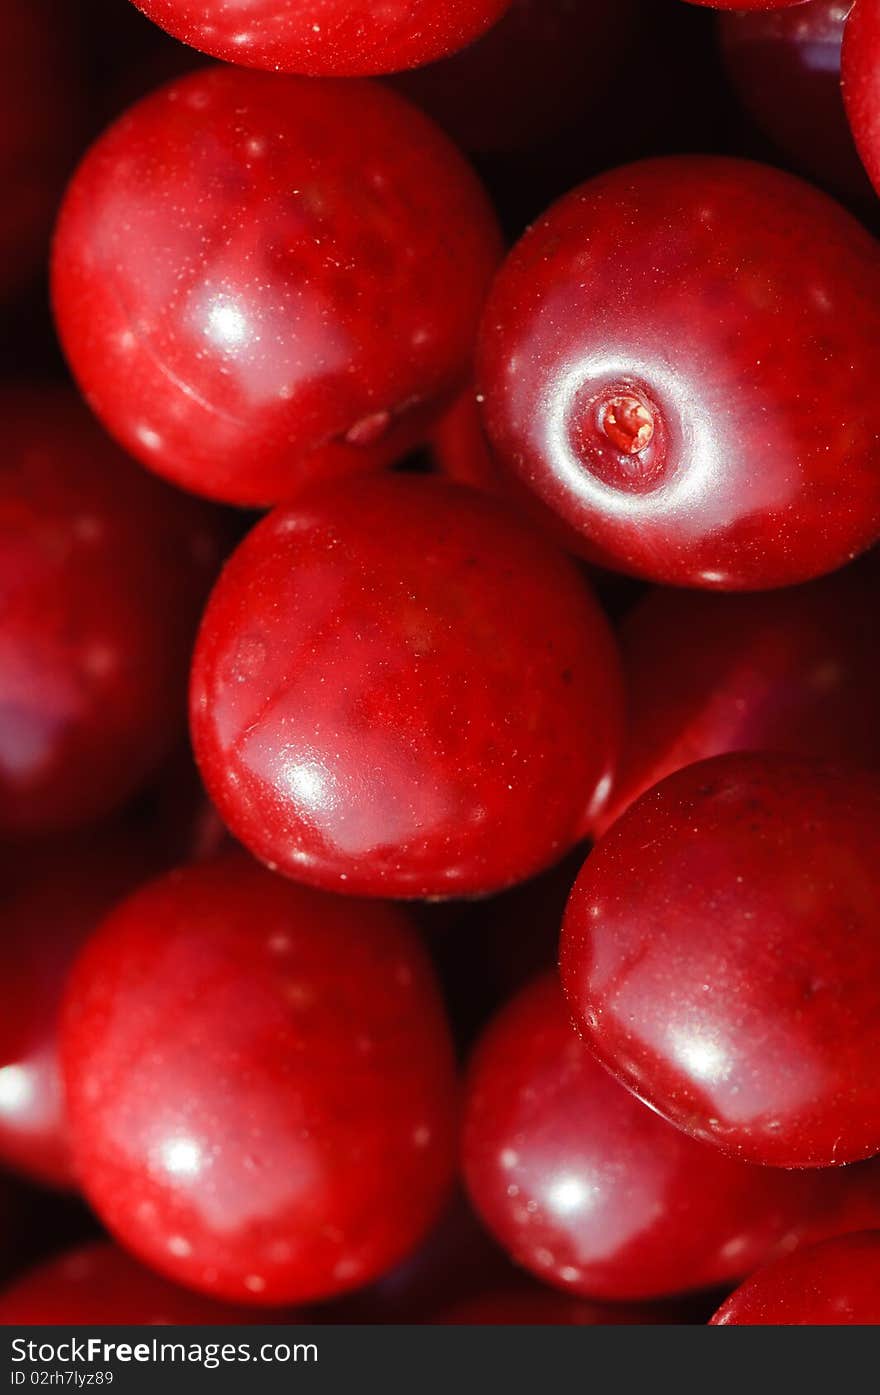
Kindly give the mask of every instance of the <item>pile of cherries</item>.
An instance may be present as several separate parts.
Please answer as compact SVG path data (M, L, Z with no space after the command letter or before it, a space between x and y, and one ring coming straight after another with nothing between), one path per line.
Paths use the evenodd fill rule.
M88 0L79 28L56 0L0 0L0 291L6 307L0 356L0 920L4 965L0 1042L0 1322L880 1323L880 551L880 202L880 0L136 0Z

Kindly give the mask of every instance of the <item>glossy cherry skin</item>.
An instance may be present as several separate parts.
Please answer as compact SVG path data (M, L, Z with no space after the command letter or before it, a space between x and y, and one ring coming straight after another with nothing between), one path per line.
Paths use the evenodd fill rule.
M880 3L876 0L855 0L844 33L842 60L843 93L848 117L859 154L875 189L880 190L880 70L877 65L880 54Z
M740 753L700 762L669 777L633 805L596 846L574 888L561 938L563 980L571 1010L588 1045L611 1072L678 1127L748 1161L783 1167L828 1167L880 1153L880 1085L872 1064L880 1047L880 776L785 755Z
M0 833L40 832L89 823L119 805L152 773L180 735L185 713L186 669L199 609L220 562L222 542L214 512L151 478L118 450L74 397L63 388L7 387L0 396L3 461L0 471Z
M75 1185L69 1149L58 1053L58 1017L65 984L73 961L85 941L114 903L158 869L156 851L136 836L135 830L121 826L15 852L3 874L4 895L0 909L0 940L4 966L2 1008L0 1015L0 1161L37 1181L66 1188Z
M376 4L376 0L133 0L141 10L178 39L227 62L276 71L328 77L374 76L415 67L453 53L474 41L499 19L512 0L408 0L395 4Z
M835 1239L799 1251L754 1274L724 1303L712 1320L712 1325L880 1325L880 1231L868 1231Z
M473 1059L466 1094L463 1151L464 1171L472 1201L491 1231L515 1261L542 1279L580 1295L606 1300L657 1298L732 1281L755 1267L799 1225L822 1181L813 1172L792 1173L740 1163L673 1128L611 1077L573 1030L555 974L545 976L526 988L492 1022Z
M333 898L276 878L239 854L227 859L183 869L142 889L112 913L75 966L67 997L62 1054L75 1163L85 1191L103 1221L124 1245L157 1271L215 1298L269 1305L329 1297L378 1279L418 1244L442 1203L452 1170L457 1089L449 1033L431 967L404 914L392 907Z
M55 206L74 152L82 116L82 94L78 89L68 30L68 16L51 0L0 0L0 31L3 41L0 51L0 186L4 192L0 221L0 297L5 298L25 286L45 254Z
M650 160L605 174L568 194L528 231L501 269L484 316L478 370L488 434L502 462L582 535L584 554L596 562L661 582L727 590L767 589L809 579L840 566L880 535L880 493L871 405L880 358L880 259L875 241L851 216L811 186L769 167L714 156Z
M144 463L192 491L238 504L267 504L289 495L306 480L377 468L410 446L467 375L478 314L500 249L495 221L478 181L446 137L400 97L376 84L281 78L218 66L175 81L133 107L91 148L70 186L57 230L53 267L54 308L61 340L84 393L109 430Z
M394 85L429 114L466 150L483 153L529 151L551 140L561 130L597 107L627 59L638 16L637 0L513 0L507 12L482 39L449 58L395 78Z
M878 586L872 568L855 567L821 581L768 594L735 596L666 590L653 591L626 617L620 631L628 709L623 754L609 799L596 818L596 829L603 833L636 798L670 774L701 759L738 750L774 750L880 767L880 732L875 716L880 704L880 661L872 631Z
M17 1279L0 1294L0 1326L59 1325L197 1325L246 1324L254 1321L254 1309L220 1305L172 1284L142 1266L113 1244L98 1241L46 1261Z
M841 92L841 50L845 24L854 0L809 0L793 7L767 12L729 13L719 16L719 37L727 72L746 109L779 149L793 161L797 169L816 178L824 186L861 199L871 191L852 139Z
M617 658L606 622L574 565L494 500L441 480L397 474L327 485L270 514L235 552L208 604L192 665L191 718L194 747L207 788L232 833L264 863L295 879L348 894L414 897L483 895L525 878L558 859L581 835L599 785L608 780L618 741L620 694Z

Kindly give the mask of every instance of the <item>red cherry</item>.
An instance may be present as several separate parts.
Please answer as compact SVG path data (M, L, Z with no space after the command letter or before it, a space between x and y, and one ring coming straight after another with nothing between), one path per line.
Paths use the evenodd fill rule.
M818 1191L817 1173L792 1173L740 1163L674 1129L611 1077L572 1030L555 975L541 978L515 998L492 1023L475 1056L468 1081L463 1148L464 1169L472 1201L490 1230L520 1266L572 1293L605 1300L657 1298L723 1283L748 1273L797 1227Z
M477 153L530 151L549 141L562 129L597 109L628 57L638 18L637 0L513 0L505 15L480 41L446 59L395 78L394 85L434 118L463 148Z
M369 1282L389 1271L420 1241L442 1202L451 1172L454 1143L455 1079L450 1039L431 968L404 915L395 908L329 897L272 876L241 856L180 870L144 888L112 913L74 968L65 1013L63 1064L75 1161L86 1194L112 1232L150 1267L213 1297L268 1305L328 1297Z
M563 981L583 1037L609 1070L674 1124L746 1160L783 1167L823 1167L880 1153L880 1084L874 1064L880 1051L880 776L781 755L742 753L701 762L671 776L633 805L598 844L577 881L567 912L562 943Z
M124 827L86 834L49 847L39 844L29 850L16 850L4 872L5 889L0 926L5 979L11 990L5 997L0 1023L0 1160L37 1181L63 1187L74 1186L61 1084L57 1034L60 1005L70 966L85 940L116 901L157 869L156 852Z
M569 194L531 228L503 266L486 309L480 353L485 422L499 458L582 536L584 553L595 561L659 581L728 590L759 589L792 584L838 567L880 535L880 475L877 471L873 405L880 362L880 260L875 242L850 215L805 183L767 167L710 156L651 160L606 174Z
M844 31L842 62L843 93L848 117L857 148L868 174L876 189L880 192L880 65L880 0L855 0Z
M411 446L467 375L475 326L499 247L495 221L476 178L445 136L401 98L375 84L309 81L216 67L173 82L131 109L93 146L70 186L56 236L53 275L55 313L64 347L85 394L108 428L145 464L197 493L237 503L269 504L312 479L377 468Z
M719 16L719 35L727 72L739 96L752 117L799 169L831 188L861 198L871 192L853 142L841 95L841 49L846 21L854 0L810 0L770 12L728 13Z
M408 0L395 4L376 4L374 0L133 0L139 9L177 38L209 54L232 63L283 72L342 77L379 75L417 66L445 56L473 42L503 15L511 0Z
M0 481L0 831L18 833L86 824L120 804L147 778L178 737L185 708L186 667L198 610L219 561L221 540L213 512L158 483L125 458L66 390L15 388L0 395L5 460Z
M194 659L191 704L194 747L209 793L235 836L274 870L315 885L352 894L415 897L485 894L525 878L558 859L581 835L599 784L608 779L616 748L620 701L617 662L610 631L575 566L490 498L440 480L398 475L327 485L264 519L235 553L208 605Z
M607 805L601 810L595 826L602 833L640 795L671 773L699 760L732 751L768 749L880 767L880 730L875 716L880 705L880 662L873 632L877 590L872 577L857 567L803 587L759 595L721 596L693 592L655 591L625 618L621 631L629 720L622 761Z
M799 1251L760 1271L745 1282L722 1306L712 1320L712 1325L880 1325L880 1231L870 1231L838 1238Z
M0 296L6 298L21 288L35 270L45 253L56 201L74 151L81 118L82 93L78 90L66 15L52 0L0 0L0 31L4 40L0 49L0 186L4 190L0 223Z
M141 1266L114 1245L99 1241L50 1259L16 1280L0 1294L0 1326L121 1324L142 1325L200 1325L245 1324L255 1321L253 1309L222 1306L173 1285ZM257 1320L266 1321L262 1313Z

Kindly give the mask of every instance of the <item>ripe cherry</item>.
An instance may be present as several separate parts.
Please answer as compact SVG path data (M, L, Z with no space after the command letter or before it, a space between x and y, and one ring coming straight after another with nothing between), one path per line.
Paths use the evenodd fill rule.
M530 229L502 267L484 316L479 367L486 428L502 462L582 535L583 552L594 561L666 583L730 590L763 589L795 583L837 568L880 535L880 482L876 462L872 404L880 361L880 260L875 242L851 216L811 186L768 167L713 156L651 160L605 174L570 193Z
M870 1231L835 1239L801 1250L760 1271L745 1282L722 1306L712 1320L712 1325L880 1325L880 1231Z
M783 755L741 753L703 761L671 776L635 803L606 834L589 858L572 894L562 937L562 968L567 997L586 1042L612 1073L677 1126L748 1161L784 1167L828 1167L880 1153L880 1084L873 1064L880 1049L880 776Z
M82 945L114 903L158 868L156 852L125 825L13 852L3 873L4 894L0 919L0 932L7 988L0 1017L0 1160L40 1182L62 1187L74 1186L58 1055L58 1019L62 995L71 966Z
M0 830L6 834L39 832L89 823L119 805L152 773L179 735L185 712L186 670L198 611L219 563L222 541L213 512L150 478L109 441L74 397L61 388L7 387L0 396L4 457L0 478Z
M844 31L842 62L843 91L847 113L858 151L874 187L880 192L880 66L880 0L855 0Z
M491 1231L515 1261L543 1279L576 1294L606 1300L658 1298L729 1281L749 1272L797 1229L819 1189L817 1173L792 1173L740 1163L674 1129L612 1078L573 1031L555 975L547 975L520 993L491 1024L472 1062L466 1098L463 1155L465 1174L473 1203Z
M148 1266L214 1298L269 1305L329 1297L370 1282L393 1268L424 1236L443 1200L452 1171L456 1093L451 1041L432 971L406 917L396 908L329 897L271 876L240 854L182 870L143 888L114 911L78 960L68 990L63 1038L63 1063L75 1164L86 1194L110 1230Z
M173 1285L136 1262L113 1244L97 1241L50 1259L18 1278L0 1294L0 1326L59 1325L197 1325L246 1324L254 1321L254 1309L223 1306Z
M728 74L747 111L797 169L816 178L824 186L861 199L871 191L853 142L841 94L841 50L845 24L854 0L808 0L795 6L763 12L727 13L719 16L719 37Z
M343 77L379 75L414 67L445 56L473 42L503 15L511 0L409 0L396 4L376 4L374 0L133 0L143 12L177 38L213 56L232 63L290 73Z
M801 587L753 596L660 590L651 593L625 618L620 632L628 706L628 720L622 760L607 804L601 810L595 824L601 833L641 794L675 771L704 758L738 750L777 750L880 767L880 732L875 716L880 702L880 663L873 633L877 578L871 563Z
M295 879L355 895L422 897L483 895L525 878L556 860L582 835L599 786L608 781L617 746L620 699L617 659L607 624L574 565L493 499L441 480L400 475L329 484L270 514L236 551L207 607L194 659L191 700L193 744L209 792L233 834L266 864Z
M277 77L216 67L172 82L122 116L86 156L69 189L56 235L53 280L56 320L70 363L89 401L112 433L148 466L196 493L241 504L271 504L313 479L372 469L395 459L419 437L467 376L476 322L500 246L494 218L475 176L445 136L401 98L377 85Z

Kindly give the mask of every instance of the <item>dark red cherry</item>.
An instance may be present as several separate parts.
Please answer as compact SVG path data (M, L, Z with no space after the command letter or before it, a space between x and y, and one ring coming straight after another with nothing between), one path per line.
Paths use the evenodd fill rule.
M726 68L739 97L753 118L797 168L831 189L862 198L871 192L853 142L841 95L841 48L845 24L854 0L812 0L774 11L722 14L719 18L719 35Z
M799 1251L760 1271L749 1279L725 1302L712 1319L712 1325L880 1325L880 1231L868 1231L831 1240Z
M573 1031L556 976L547 975L520 993L491 1024L472 1062L466 1097L463 1158L468 1189L477 1211L513 1260L544 1280L581 1295L606 1300L657 1298L732 1281L756 1267L798 1226L819 1188L817 1173L792 1173L740 1163L673 1128L612 1078Z
M520 477L582 537L583 551L591 560L658 581L726 590L763 589L800 582L838 567L880 535L880 489L872 406L880 363L880 258L874 239L846 212L811 186L768 167L713 156L651 160L605 174L570 193L528 231L499 274L483 320L479 373L486 426L502 464Z
M0 476L0 830L8 835L84 825L118 806L151 774L179 736L185 712L186 669L199 608L219 563L222 538L213 512L152 479L119 451L72 395L62 388L17 386L0 393L4 453Z
M378 468L410 447L467 376L477 317L500 248L494 218L476 178L445 135L402 99L378 85L275 77L218 66L172 82L122 116L86 156L68 191L56 236L53 276L55 317L71 366L92 406L115 436L148 466L198 493L237 503L270 504L312 479Z
M0 1023L0 1161L39 1182L64 1187L74 1186L58 1057L58 1014L71 964L85 941L114 903L157 869L157 852L125 826L120 826L10 853L3 871L4 894L0 908L0 943L3 955L5 988Z
M53 0L0 0L0 186L4 192L0 219L0 297L5 298L24 287L44 256L56 202L75 151L82 115L83 99L76 80L68 22L64 9Z
M343 77L377 75L414 67L445 56L473 42L501 16L512 0L407 0L390 4L367 0L133 0L141 10L178 39L227 62L289 73Z
M240 855L184 869L145 887L114 911L79 959L68 990L63 1039L63 1065L75 1162L85 1193L109 1229L151 1268L212 1297L269 1305L331 1297L383 1276L420 1242L445 1197L454 1151L456 1087L449 1031L429 963L404 914L393 907L330 897L274 877Z
M847 113L857 148L872 183L880 192L880 0L855 0L844 31L842 62L843 91Z
M394 79L394 86L432 116L466 150L483 153L529 151L548 142L560 131L599 106L621 68L626 65L638 15L637 0L513 0L507 12L482 39L450 57Z
M325 486L270 514L235 552L208 604L194 658L191 700L193 743L208 791L234 835L271 868L305 882L355 895L411 897L483 895L525 878L558 859L582 834L598 789L608 779L617 747L620 699L617 659L606 622L574 565L493 499L437 479L397 474Z
M677 1126L748 1161L784 1167L825 1167L880 1153L880 1084L874 1064L880 1051L880 776L785 755L741 753L701 762L672 775L635 803L606 834L589 858L571 896L562 937L562 970L568 1000L586 1042L612 1073Z
M43 1262L0 1292L0 1325L17 1327L35 1325L197 1325L246 1324L254 1321L254 1310L221 1305L173 1285L136 1262L113 1244L97 1241Z
M625 618L620 633L628 702L628 722L621 763L609 800L595 822L601 833L640 795L671 773L699 760L737 750L777 750L880 767L880 730L875 716L880 705L880 662L873 634L876 599L876 578L857 566L817 582L768 594L729 596L667 590L653 591Z

